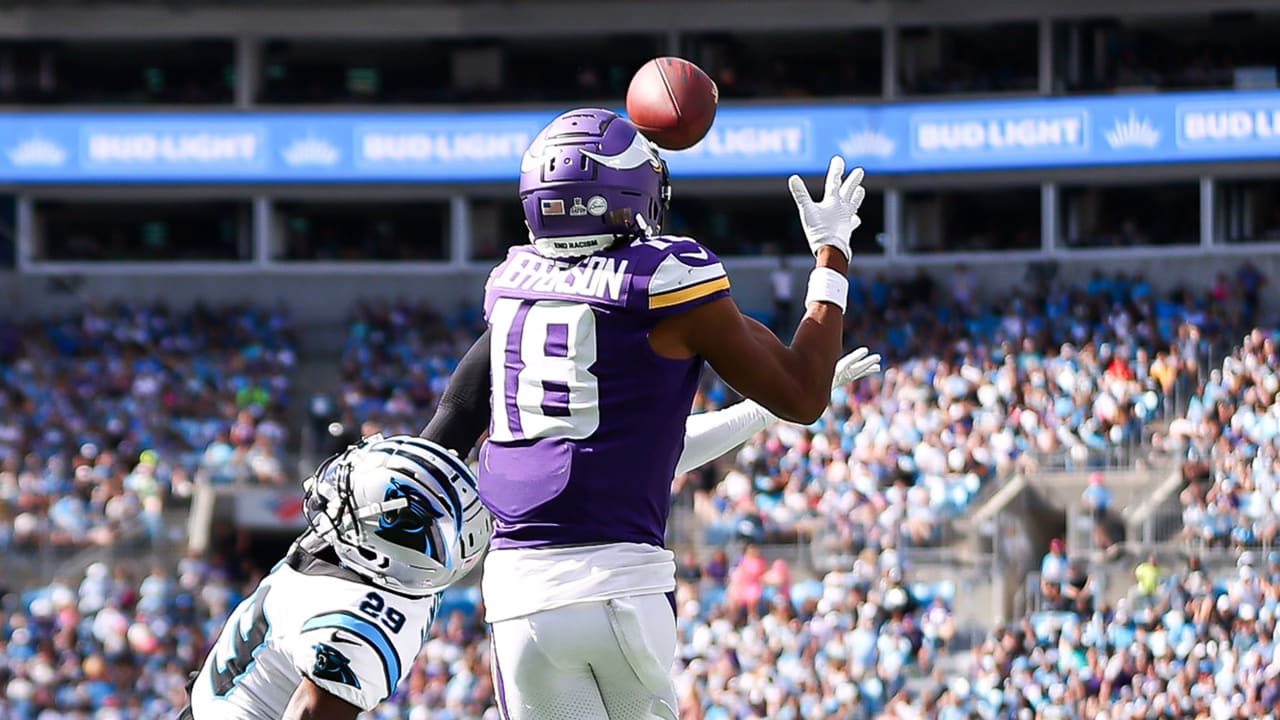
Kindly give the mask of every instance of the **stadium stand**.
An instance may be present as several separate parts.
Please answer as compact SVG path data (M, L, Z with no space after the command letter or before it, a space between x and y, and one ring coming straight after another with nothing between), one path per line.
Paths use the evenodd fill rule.
M688 717L834 717L862 711L866 717L962 717L1019 712L1128 712L1155 699L1147 687L1115 682L1128 663L1154 668L1152 683L1178 683L1174 664L1151 666L1124 654L1138 601L1145 603L1144 634L1178 631L1179 612L1190 618L1207 591L1167 598L1188 584L1179 576L1111 608L1093 596L1084 567L1063 559L1060 577L1046 572L1044 608L996 634L974 650L974 668L937 686L929 679L946 659L957 630L952 608L955 581L913 582L898 549L931 534L910 535L921 509L932 510L934 497L910 490L917 478L851 494L862 498L850 509L836 454L845 442L876 433L833 420L852 402L862 411L907 397L958 398L996 390L1002 379L994 362L985 372L937 371L957 346L942 343L928 360L901 360L889 378L834 398L832 416L812 432L779 425L745 447L709 501L754 508L764 519L746 525L778 534L801 526L784 513L797 507L817 528L834 516L857 557L851 568L805 579L784 560L767 561L751 544L735 562L720 552L701 560L690 552L680 566L681 697ZM226 613L256 578L244 570L188 558L174 573L159 566L145 580L95 564L81 576L25 592L6 616L7 698L15 712L32 714L43 708L110 707L127 717L163 717L179 699L184 673ZM1075 366L1090 382L1082 396L1059 395L1080 418L1095 417L1099 394L1123 395L1107 384L1109 375L1128 383L1142 376L1157 397L1149 412L1169 406L1181 376L1196 384L1196 366L1175 358L1194 357L1229 333L1220 315L1229 308L1206 299L1148 300L1139 283L1139 303L1113 279L1099 278L1078 292L1094 323L1028 310L995 317L978 301L960 324L980 329L956 338L979 357L1018 347L1024 355L1010 357L1007 394L1023 403L1033 395L1036 343L1024 344L1028 334L1049 343L1068 338L1143 350L1150 361L1125 372L1088 354ZM344 352L348 359L345 410L370 423L407 423L431 404L430 395L398 408L395 399L413 397L414 367L439 383L468 337L463 314L445 321L426 307L370 304L356 308ZM453 592L410 681L376 717L483 717L493 700L476 589ZM1234 406L1274 383L1274 339L1257 330L1196 390L1172 428L1208 423L1203 407ZM1201 658L1190 651L1174 658L1188 668L1211 662L1213 672L1257 703L1271 687L1264 671L1238 675L1236 668L1255 668L1260 651ZM1239 630L1240 593L1228 579L1218 614L1194 629L1208 638ZM1006 431L1021 439L1003 463L989 460L983 466L1005 467L1035 446L1025 425L997 423L990 434ZM1231 453L1205 452L1212 478L1226 478L1234 466ZM729 400L728 390L712 382L704 395L707 408ZM1086 655L1079 666L1060 663L1063 633L1073 652ZM1251 609L1258 618L1276 591L1266 584ZM1038 406L1010 403L1010 411L1054 415L1048 403ZM909 298L914 290L890 285L874 295ZM60 664L42 657L45 642L64 655ZM364 387L357 381L372 376L390 378L388 384ZM1212 334L1191 342L1187 326L1203 327ZM1147 339L1170 345L1166 355L1142 346ZM740 518L714 532L739 533ZM893 449L908 459L919 442ZM1186 702L1200 702L1189 677ZM1169 605L1153 622L1149 606ZM947 395L946 387L957 380L968 386ZM1064 366L1045 369L1046 380L1062 373ZM1025 691L1027 677L1033 677L1040 691ZM1109 639L1085 642L1087 631ZM988 434L979 447L998 446ZM749 531L734 539L760 540ZM1024 307L1048 307L1045 298ZM1217 439L1203 447L1230 446Z
M385 433L417 433L422 427L424 417L428 417L459 359L481 330L476 324L483 321L476 310L455 313L447 317L425 304L411 305L404 302L388 303L359 303L352 314L342 352L338 406L343 427L357 427L372 421Z
M1276 438L1280 435L1280 382L1276 335L1255 330L1245 337L1241 346L1216 369L1191 400L1186 416L1171 430L1184 438L1188 487L1182 492L1185 541L1193 548L1223 548L1274 547L1280 527L1280 464L1277 460Z
M1239 334L1236 317L1244 299L1178 292L1158 296L1141 277L1095 275L1085 286L979 299L961 271L946 290L919 275L896 283L881 277L853 287L848 338L893 358L887 373L834 394L830 413L809 429L778 425L747 443L728 470L709 471L699 479L697 513L713 545L735 538L774 543L816 538L854 553L863 548L937 545L944 523L961 515L988 480L1046 465L1085 469L1138 460L1157 420L1171 420L1180 403L1189 402L1205 357ZM704 395L706 408L729 402L729 389L714 381Z
M285 414L290 398L291 369L296 359L288 311L243 306L197 307L186 313L159 304L141 305L116 304L90 307L68 315L23 323L4 322L0 335L0 477L0 547L35 547L46 543L58 548L120 545L134 535L154 536L160 532L160 514L167 498L190 495L192 483L282 483L293 480L284 465L287 436Z
M224 569L201 560L186 560L176 568L158 568L143 577L135 577L121 567L113 570L104 563L91 564L82 577L56 579L46 586L31 588L9 599L0 624L0 655L5 661L0 673L6 688L0 703L4 717L83 717L150 720L172 717L185 702L186 673L202 659L201 653L235 603L237 588L231 585Z
M850 704L851 681L870 699L901 688L909 668L928 668L954 632L947 607L954 588L907 583L903 568L888 554L869 553L848 572L829 574L820 580L792 581L783 562L764 569L759 555L749 550L731 570L724 559L682 564L678 596L684 700L691 708L712 707L706 718L730 717L740 709L781 705L773 668L783 669L788 682L816 691L816 697L792 698L804 718ZM25 590L0 616L0 680L5 688L0 710L22 717L77 717L74 713L95 711L94 718L169 719L182 703L187 670L203 659L204 648L233 608L258 580L221 560L187 558L175 569L156 567L143 578L96 562L81 577L57 579L48 585ZM409 679L371 718L497 718L477 587L451 590ZM849 682L834 682L826 670L846 664L857 671ZM730 679L740 671L755 670L756 678Z
M972 652L969 669L916 696L893 697L886 711L893 717L1011 717L1018 718L1273 717L1280 698L1280 659L1275 656L1277 602L1280 598L1280 556L1273 552L1263 561L1252 553L1241 554L1236 571L1210 575L1193 558L1185 569L1157 576L1112 607L1101 605L1081 611L1049 610L1034 614L998 631Z

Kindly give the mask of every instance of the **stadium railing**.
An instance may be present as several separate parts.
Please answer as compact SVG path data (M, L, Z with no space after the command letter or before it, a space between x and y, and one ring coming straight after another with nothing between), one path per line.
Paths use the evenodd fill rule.
M1181 467L1177 466L1170 471L1152 493L1125 518L1127 549L1134 554L1150 551L1171 541L1176 541L1183 531L1182 506L1178 493L1184 485Z
M46 583L57 577L72 577L82 574L85 567L96 561L103 561L110 565L125 562L141 562L164 557L177 547L173 541L185 535L183 527L187 512L185 507L166 506L159 533L149 535L140 522L112 527L112 541L108 543L87 543L71 545L56 544L50 538L48 518L43 518L40 531L35 534L33 542L10 547L5 553L5 569L3 582L15 587L27 582Z

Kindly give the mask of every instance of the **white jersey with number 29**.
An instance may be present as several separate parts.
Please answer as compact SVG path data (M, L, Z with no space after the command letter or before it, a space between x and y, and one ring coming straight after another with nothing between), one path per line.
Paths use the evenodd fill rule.
M422 645L438 607L439 595L422 598L404 597L367 584L352 572L295 551L287 560L279 564L231 614L191 690L191 709L194 720L279 720L303 677L309 678L321 688L363 710L371 710L388 697L408 673Z

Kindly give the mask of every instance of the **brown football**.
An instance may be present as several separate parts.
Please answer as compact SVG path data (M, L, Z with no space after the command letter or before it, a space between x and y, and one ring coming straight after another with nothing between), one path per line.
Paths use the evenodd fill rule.
M660 57L649 61L638 70L632 79L626 96L626 108L630 120L649 139L663 149L680 150L693 146L705 136L713 124L718 104L718 91L716 85L706 73L692 62L678 57Z

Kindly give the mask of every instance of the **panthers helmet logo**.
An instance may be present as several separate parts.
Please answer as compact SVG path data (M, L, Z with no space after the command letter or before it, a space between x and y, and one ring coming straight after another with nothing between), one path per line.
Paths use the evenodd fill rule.
M404 507L384 512L379 518L379 526L375 534L392 543L420 552L433 558L437 555L431 531L435 528L435 520L443 517L419 491L396 480L391 480L384 496L384 501L403 498L409 503Z
M362 686L350 667L350 660L338 650L324 643L320 643L315 646L316 658L311 674L317 679L332 681L351 686L358 689Z

